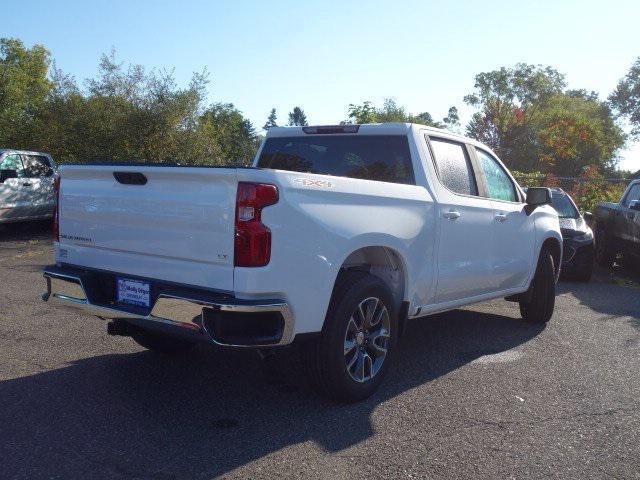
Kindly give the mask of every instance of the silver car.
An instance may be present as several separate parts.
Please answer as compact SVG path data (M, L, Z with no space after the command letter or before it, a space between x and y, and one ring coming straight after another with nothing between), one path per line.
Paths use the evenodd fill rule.
M45 153L4 149L0 149L0 224L4 223L51 218L54 207L54 199L53 184L56 167L50 155Z

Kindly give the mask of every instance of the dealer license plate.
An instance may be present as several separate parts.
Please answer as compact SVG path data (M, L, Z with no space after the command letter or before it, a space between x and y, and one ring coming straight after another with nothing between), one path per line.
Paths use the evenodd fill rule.
M123 303L146 307L149 307L150 303L150 284L146 281L135 280L123 278L117 278L117 300L119 303Z

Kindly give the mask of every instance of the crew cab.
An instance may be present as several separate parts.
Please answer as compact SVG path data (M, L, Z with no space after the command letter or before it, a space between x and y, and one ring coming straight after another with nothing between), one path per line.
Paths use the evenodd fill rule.
M51 218L54 210L54 200L53 183L56 166L51 156L45 153L7 149L0 149L0 224L32 220L39 220Z
M165 353L185 351L198 342L230 347L274 348L296 343L321 392L338 401L356 401L371 395L380 384L407 320L499 297L518 302L524 319L544 324L552 316L563 245L557 213L550 205L550 190L530 187L526 195L494 153L484 145L449 132L412 123L270 128L251 168L215 168L144 165L61 165L54 230L55 263L44 270L47 285L44 300L82 307L109 322L108 333L127 335L145 347Z
M598 205L594 213L595 217L595 234L596 260L601 266L610 267L619 253L625 258L638 261L640 257L640 180L634 180L629 184L618 203L602 203Z

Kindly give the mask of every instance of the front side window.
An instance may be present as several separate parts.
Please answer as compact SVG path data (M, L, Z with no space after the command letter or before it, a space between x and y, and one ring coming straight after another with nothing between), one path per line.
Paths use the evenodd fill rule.
M24 177L23 165L19 154L7 154L0 162L0 170L13 170L17 172L18 177Z
M53 171L47 158L43 156L35 155L23 155L23 160L25 167L25 173L26 177L31 178L47 177L52 175Z
M464 145L459 143L437 138L430 138L430 141L438 173L440 180L447 188L455 193L466 195L478 195L478 191L470 161Z
M475 148L479 161L480 167L484 174L487 185L487 196L492 199L514 202L518 202L518 196L516 192L515 186L500 164L491 156L482 150Z
M306 135L293 137L273 137L266 140L257 164L257 167L320 174L405 184L415 184L414 176L407 136L393 135L368 136L362 135L337 136L329 135Z

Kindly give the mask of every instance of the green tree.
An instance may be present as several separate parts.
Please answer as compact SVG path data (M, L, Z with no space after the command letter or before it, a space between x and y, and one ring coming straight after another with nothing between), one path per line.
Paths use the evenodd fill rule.
M405 108L397 104L396 101L390 98L386 98L383 103L382 107L375 107L369 100L360 105L352 104L348 105L348 120L344 123L355 123L359 124L374 123L416 123L439 128L444 128L443 124L434 120L432 116L429 112L423 112L416 115L407 112Z
M532 121L535 130L536 164L533 169L563 175L575 176L581 174L587 166L594 165L604 171L613 171L616 163L616 152L624 143L625 137L620 127L616 124L606 103L594 100L589 96L580 96L572 94L555 94L543 100Z
M293 110L288 116L289 120L288 125L293 126L306 126L308 125L306 116L304 112L300 107L296 106Z
M514 168L524 170L532 169L529 163L535 153L530 148L534 141L534 135L531 124L532 115L540 101L552 94L561 92L565 86L564 76L552 68L519 63L513 68L502 68L493 71L480 73L475 78L475 92L463 98L466 103L479 109L473 116L467 127L467 134L488 145L501 157L509 160Z
M457 131L460 126L460 121L458 111L456 107L452 105L449 109L446 117L443 118L443 122L446 128L453 131Z
M518 63L514 68L505 68L476 75L475 92L465 97L465 102L480 109L472 117L466 128L468 135L489 145L511 168L525 172L535 170L547 173L578 175L586 165L595 164L600 168L611 169L615 163L615 151L624 144L624 135L615 121L608 106L597 98L597 94L580 90L565 90L564 76L552 68Z
M349 104L348 109L348 113L349 123L364 124L377 122L377 112L375 108L370 101L366 101L361 105Z
M272 108L269 115L267 120L263 127L263 130L268 130L268 129L273 127L277 127L277 118L276 109Z
M220 158L213 159L213 163L218 164L250 165L258 146L258 140L254 128L249 120L243 117L242 113L230 103L215 103L204 112L200 120L201 128L206 131L206 135L214 144Z
M610 103L620 116L625 117L630 123L632 127L631 134L636 138L640 138L640 56L635 61L626 75L619 82L616 88L609 98Z
M29 49L19 39L0 38L0 145L21 148L28 148L32 145L41 125L38 116L52 88L52 84L47 75L51 61L49 52L41 45L35 45Z
M231 104L216 103L206 107L208 76L206 71L193 74L191 81L186 87L177 87L172 71L147 71L139 65L125 65L117 61L114 51L101 57L97 75L83 83L84 88L80 88L73 77L64 74L50 59L48 52L40 45L27 50L19 40L3 39L0 43L0 143L5 146L51 152L59 163L97 161L148 161L197 165L204 164L226 165L231 164L249 164L258 146L258 138L251 123Z

